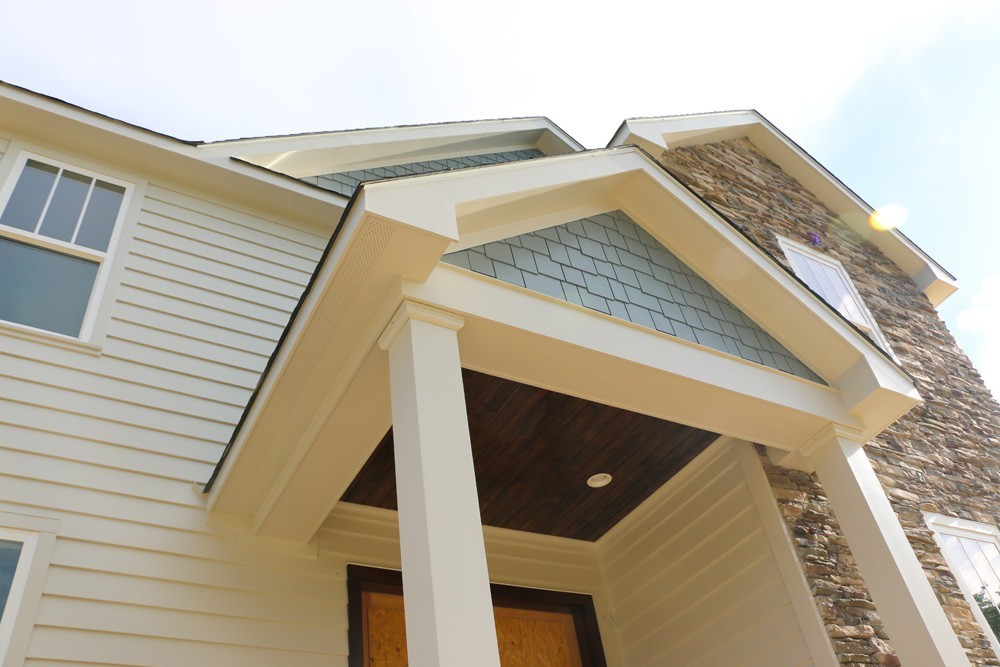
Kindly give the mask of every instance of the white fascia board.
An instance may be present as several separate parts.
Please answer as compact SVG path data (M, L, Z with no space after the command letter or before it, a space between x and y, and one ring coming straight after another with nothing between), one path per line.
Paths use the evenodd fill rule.
M261 210L297 218L328 233L339 219L347 200L343 197L253 165L230 159L219 160L201 151L193 144L100 115L63 102L5 84L0 84L0 128L13 135L40 146L51 146L65 153L77 153L91 159L108 163L122 170L141 174L147 178L164 180Z
M584 150L582 146L547 118L537 117L380 128L215 142L201 145L200 149L220 157L233 156L287 174L298 177L487 153L536 148L548 156Z
M610 146L636 144L655 154L667 149L717 142L744 137L750 139L765 155L806 188L856 232L876 245L882 252L907 273L935 307L958 289L957 280L937 262L897 230L875 230L868 222L874 210L824 167L762 116L753 110L674 117L635 119L626 120L613 137Z

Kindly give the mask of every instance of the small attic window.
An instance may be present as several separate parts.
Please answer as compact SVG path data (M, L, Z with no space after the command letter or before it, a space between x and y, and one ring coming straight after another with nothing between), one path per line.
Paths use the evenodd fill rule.
M813 249L783 237L778 237L779 243L795 274L838 312L864 332L875 342L886 351L890 350L888 343L882 334L842 264L838 261Z

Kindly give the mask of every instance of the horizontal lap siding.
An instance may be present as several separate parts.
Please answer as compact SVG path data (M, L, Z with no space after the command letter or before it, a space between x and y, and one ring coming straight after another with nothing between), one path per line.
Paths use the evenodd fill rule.
M614 532L601 545L601 556L626 667L673 665L677 667L742 666L797 667L813 664L745 477L731 449L718 452L709 449L710 462L665 495L653 498L650 510L641 519Z
M312 559L240 547L235 531L207 526L201 485L211 473L326 243L325 237L155 186L150 186L131 239L101 355L96 356L0 334L0 511L56 518L61 524L29 648L27 665L346 665L346 596L341 558Z

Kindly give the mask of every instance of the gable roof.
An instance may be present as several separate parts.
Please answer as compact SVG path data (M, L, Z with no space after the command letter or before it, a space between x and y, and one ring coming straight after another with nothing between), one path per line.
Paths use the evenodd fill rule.
M875 210L798 145L755 110L749 110L667 117L638 118L624 121L608 145L636 144L655 155L674 148L718 142L739 138L747 138L784 171L799 182L846 223L876 246L905 272L936 307L958 289L956 278L897 229L873 229L867 221Z
M200 144L201 149L220 156L231 156L297 177L342 172L408 163L535 148L547 156L584 150L582 146L545 116L374 128L231 140Z
M391 423L385 384L388 360L377 341L401 319L398 313L444 312L463 320L462 365L476 371L795 452L832 423L863 441L874 436L920 401L911 379L878 348L747 237L673 177L640 147L628 146L383 180L359 186L320 265L207 489L211 513L249 519L256 534L308 541ZM440 262L446 252L468 248L619 208L830 384L826 386L570 303Z

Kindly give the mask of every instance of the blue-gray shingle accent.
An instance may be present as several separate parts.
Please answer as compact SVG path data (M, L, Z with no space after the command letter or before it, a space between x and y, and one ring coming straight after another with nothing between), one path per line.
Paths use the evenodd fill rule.
M620 210L599 215L444 256L445 262L559 298L788 373L821 383L821 379L771 336Z
M484 165L510 162L545 156L539 149L524 149L520 150L408 163L382 167L306 177L299 179L349 197L361 182L368 182L394 177L451 170Z

